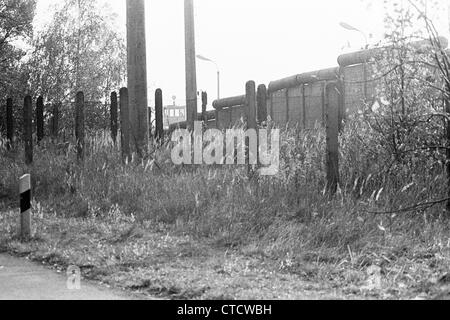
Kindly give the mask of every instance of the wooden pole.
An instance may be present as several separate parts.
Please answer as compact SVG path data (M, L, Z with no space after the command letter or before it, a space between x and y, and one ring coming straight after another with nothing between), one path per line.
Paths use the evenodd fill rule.
M260 125L265 122L267 122L267 90L266 86L263 84L258 86L257 95L257 121Z
M84 155L85 135L84 112L84 96L83 92L78 92L76 97L76 101L75 124L75 133L77 144L77 158L79 162L83 162L85 154Z
M111 124L110 123L111 131L111 136L115 146L117 142L118 126L118 100L117 93L112 91L111 96L110 114Z
M195 36L195 30L194 9L193 0L184 0L185 14L185 53L186 75L186 94L187 116L187 126L189 130L194 130L194 123L197 119L197 91L196 68L196 59Z
M147 86L146 38L145 25L145 0L127 0L127 54L128 76L129 104L129 113L131 125L131 132L133 139L135 150L139 158L142 158L147 151L149 136L149 120L148 109Z
M161 89L157 89L155 92L155 109L156 127L155 138L160 141L162 142L164 138L164 127L163 106L163 94Z
M32 128L32 100L31 96L26 96L24 100L23 115L23 137L25 148L25 162L27 165L31 165L33 161L33 151Z
M326 107L325 105L326 115L325 119L326 123L326 154L327 186L329 194L332 196L336 193L339 182L339 119L340 95L337 83L329 83L326 87Z
M31 197L32 199L31 190L31 177L28 173L20 178L19 182L20 204L20 235L21 239L25 240L29 240L31 237Z
M131 130L130 126L129 113L129 97L127 88L120 88L120 113L121 135L121 140L122 158L125 163L130 162L132 157L131 155L130 142Z
M44 104L43 97L39 96L37 100L36 107L36 120L37 138L38 144L44 137Z
M248 81L246 84L245 108L247 126L247 130L257 130L256 107L256 85L254 81ZM248 176L250 177L252 169L252 165L250 163L251 158L250 155L251 148L249 142L251 141L246 141L246 158L248 162L247 171Z
M13 147L14 139L14 127L13 106L13 100L10 98L7 99L6 114L6 122L7 138L8 142L7 145L7 149L9 150Z

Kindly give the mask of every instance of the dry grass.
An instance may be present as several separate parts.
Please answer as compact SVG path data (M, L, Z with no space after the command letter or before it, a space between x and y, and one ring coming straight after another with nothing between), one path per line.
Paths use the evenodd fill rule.
M331 199L325 194L324 157L324 134L319 128L305 132L290 129L282 135L281 173L276 177L248 178L244 167L175 167L171 164L169 147L155 148L143 163L122 165L119 152L105 133L89 139L86 163L80 167L76 162L72 146L47 142L36 149L34 166L27 168L21 161L20 150L0 151L0 196L3 214L0 223L2 248L7 251L32 255L35 259L63 266L74 264L82 266L86 277L128 289L173 298L209 299L213 298L272 299L363 297L386 298L446 297L450 291L445 277L450 269L450 242L448 221L442 217L444 207L435 205L432 209L394 215L373 215L367 211L389 211L409 206L414 202L436 199L445 194L445 177L443 169L421 160L386 170L387 156L372 143L359 125L349 125L341 138L341 165L342 185L336 198ZM16 238L14 214L8 209L16 206L17 177L31 171L37 219L35 240L23 245ZM380 267L382 282L370 287L370 272L375 265Z

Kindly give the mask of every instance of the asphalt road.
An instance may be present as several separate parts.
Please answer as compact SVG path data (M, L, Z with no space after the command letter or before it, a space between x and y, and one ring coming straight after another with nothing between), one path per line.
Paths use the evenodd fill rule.
M65 274L60 274L43 266L33 263L25 259L17 258L4 254L0 254L0 300L128 300L133 298L123 293L100 287L82 280L80 289L69 290L67 282L68 278Z

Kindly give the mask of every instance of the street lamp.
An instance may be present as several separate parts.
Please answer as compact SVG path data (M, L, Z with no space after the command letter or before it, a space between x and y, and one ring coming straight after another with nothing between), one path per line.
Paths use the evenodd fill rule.
M357 28L349 24L344 22L340 22L339 25L343 28L350 31L355 31L363 35L363 36L365 40L365 45L366 43L365 49L368 49L369 45L368 38L366 34L364 32Z
M340 22L340 26L345 29L351 31L355 31L363 35L366 44L365 49L368 50L369 46L368 38L366 34L364 32L357 28L349 24L344 22ZM367 103L368 96L367 79L367 60L363 65L364 89L363 87L364 93L364 98Z
M197 59L212 63L216 66L217 72L217 99L220 99L220 70L217 63L214 61L201 55L196 55Z

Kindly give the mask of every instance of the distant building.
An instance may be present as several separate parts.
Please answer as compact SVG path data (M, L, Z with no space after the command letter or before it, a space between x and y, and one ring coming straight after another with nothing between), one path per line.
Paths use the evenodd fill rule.
M170 125L186 121L186 107L184 106L179 106L173 105L171 106L165 106L164 109L164 126L167 130L168 129Z

